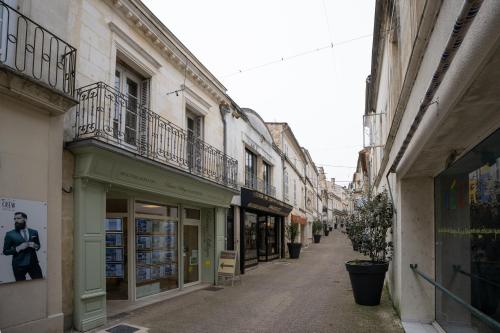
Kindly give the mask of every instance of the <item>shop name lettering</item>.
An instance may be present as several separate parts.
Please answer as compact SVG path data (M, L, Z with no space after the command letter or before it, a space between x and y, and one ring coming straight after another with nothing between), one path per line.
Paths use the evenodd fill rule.
M137 180L144 182L151 183L155 183L155 180L146 178L145 177L137 176L137 175L126 172L120 172L120 175Z
M0 206L2 209L3 210L14 210L16 206L16 205L15 201L10 200L6 199L1 199L1 203Z
M280 202L276 200L271 197L265 195L257 192L253 192L255 193L253 195L257 198L264 199L275 204L280 205Z
M494 236L500 235L500 229L484 228L472 228L474 229L466 228L438 228L438 233L446 234L461 235L496 235Z

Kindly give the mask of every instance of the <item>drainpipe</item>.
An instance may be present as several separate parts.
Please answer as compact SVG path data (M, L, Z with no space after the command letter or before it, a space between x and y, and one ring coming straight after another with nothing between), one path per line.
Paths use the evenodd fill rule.
M223 149L224 157L223 168L224 182L226 183L228 182L227 171L227 130L226 113L227 115L230 111L229 110L229 106L225 103L221 103L220 105L219 103L219 108L223 125Z

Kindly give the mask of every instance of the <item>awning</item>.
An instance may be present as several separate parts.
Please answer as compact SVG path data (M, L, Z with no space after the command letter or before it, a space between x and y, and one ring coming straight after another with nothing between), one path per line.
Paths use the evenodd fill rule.
M307 224L307 219L304 217L297 215L291 214L291 222L293 223L304 224L302 225Z

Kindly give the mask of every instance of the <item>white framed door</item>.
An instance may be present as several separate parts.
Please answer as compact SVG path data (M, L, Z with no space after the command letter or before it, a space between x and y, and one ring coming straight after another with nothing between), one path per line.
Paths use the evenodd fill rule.
M182 245L183 267L183 286L189 286L201 283L201 210L194 208L183 208L183 236Z

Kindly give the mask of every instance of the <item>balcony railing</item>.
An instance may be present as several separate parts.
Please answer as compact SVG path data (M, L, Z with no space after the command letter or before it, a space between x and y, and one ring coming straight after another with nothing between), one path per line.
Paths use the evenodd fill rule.
M257 177L253 174L249 172L246 172L245 177L245 186L252 189L256 190L276 198L276 188L272 185Z
M74 140L96 139L132 152L155 161L175 167L189 173L212 181L231 188L237 188L237 176L238 162L216 148L189 134L184 130L147 108L139 104L136 99L127 97L101 81L76 90L79 103L76 107L75 132Z
M60 38L35 22L0 0L0 64L59 91L73 98L75 91L76 49Z

